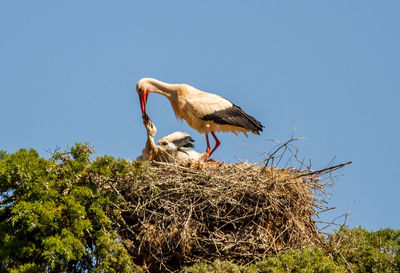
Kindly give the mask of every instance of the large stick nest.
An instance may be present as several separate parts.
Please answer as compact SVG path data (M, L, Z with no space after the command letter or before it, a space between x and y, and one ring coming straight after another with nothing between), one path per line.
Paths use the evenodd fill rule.
M117 207L120 214L110 211L109 215L118 226L117 230L122 240L136 263L151 271L173 271L200 260L224 259L233 260L237 263L244 264L287 249L322 243L313 217L326 208L324 201L324 184L320 182L322 174L333 171L329 168L321 171L302 171L295 169L268 167L244 164L200 163L185 166L167 163L150 162L146 173L138 178L115 180L108 189L118 194L124 203L124 207ZM110 185L109 181L102 181L98 176L97 183Z

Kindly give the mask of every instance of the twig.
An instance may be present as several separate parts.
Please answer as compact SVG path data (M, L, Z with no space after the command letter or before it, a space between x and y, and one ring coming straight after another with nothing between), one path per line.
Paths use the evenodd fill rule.
M297 176L294 178L299 178L304 176L321 175L334 171L352 163L351 161L348 162L340 164L334 166L319 170L315 171L308 172Z

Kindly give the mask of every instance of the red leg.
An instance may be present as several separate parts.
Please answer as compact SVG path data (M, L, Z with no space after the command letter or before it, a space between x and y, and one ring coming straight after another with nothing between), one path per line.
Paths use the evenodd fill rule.
M205 161L208 161L210 154L210 146L209 142L208 133L206 133L206 137L207 147L206 151L208 154Z
M220 142L219 140L214 133L215 132L211 132L211 134L214 138L216 142L215 146L210 153L209 156L211 156L214 151L220 146Z

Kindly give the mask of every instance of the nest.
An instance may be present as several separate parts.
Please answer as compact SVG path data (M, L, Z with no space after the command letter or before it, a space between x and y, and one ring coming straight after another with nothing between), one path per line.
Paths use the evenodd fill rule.
M123 207L117 207L119 213L115 214L115 209L110 211L109 215L116 224L119 235L135 262L151 272L160 271L173 271L200 260L211 260L216 259L232 260L240 264L246 264L287 249L321 243L314 216L326 208L321 196L325 195L324 184L320 182L320 175L332 170L312 171L302 171L295 169L269 167L245 164L199 163L189 166L157 162L151 162L146 173L138 178L98 182L112 186L107 189L114 192L123 200Z

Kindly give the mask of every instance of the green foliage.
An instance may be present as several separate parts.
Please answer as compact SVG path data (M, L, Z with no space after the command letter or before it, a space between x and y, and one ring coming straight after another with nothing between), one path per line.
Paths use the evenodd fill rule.
M335 264L334 260L328 256L324 250L316 247L313 247L302 250L291 250L281 253L274 257L267 258L262 261L253 264L245 267L240 267L230 262L215 261L212 263L208 263L204 262L196 264L194 266L184 269L184 272L190 273L211 272L209 273L228 272L237 273L241 272L246 273L256 273L263 272L268 273L291 272L300 272L309 273L318 272L322 273L335 272L340 273L346 271L345 267L340 265Z
M229 261L200 262L190 267L184 268L183 272L190 273L206 273L228 272L259 273L263 272L267 273L290 272L357 272L400 272L400 230L383 229L375 232L359 228L350 229L344 228L341 230L329 235L326 244L326 248L314 247L307 248L300 250L292 249L247 266L241 267Z
M322 273L327 272L345 272L345 266L336 265L333 259L327 255L327 254L324 250L319 248L314 247L312 248L308 248L301 250L289 250L274 257L271 257L263 261L256 264L257 268L259 268L261 272L269 272L273 273L278 272L303 272L305 273L318 272Z
M50 160L42 159L35 150L22 149L13 154L8 154L4 151L0 151L0 272L67 272L131 272L135 269L130 257L118 237L113 231L112 223L105 213L114 197L105 191L100 190L90 181L90 174L94 172L110 180L118 176L137 175L141 172L140 165L107 156L101 157L92 162L90 158L93 150L86 144L77 144L68 152L56 152Z
M361 228L347 229L346 228L334 233L329 236L329 244L336 262L343 265L347 263L354 272L400 272L400 230L383 229L375 232L368 231Z
M216 260L213 262L207 262L205 261L196 263L193 266L184 268L182 272L187 273L214 273L227 272L231 273L248 272L258 272L256 271L247 271L247 268L242 268L239 266L231 262L227 261L224 261Z
M21 265L20 265L15 268L11 269L10 270L11 273L33 273L40 272L40 267L35 264L31 263L26 263Z

